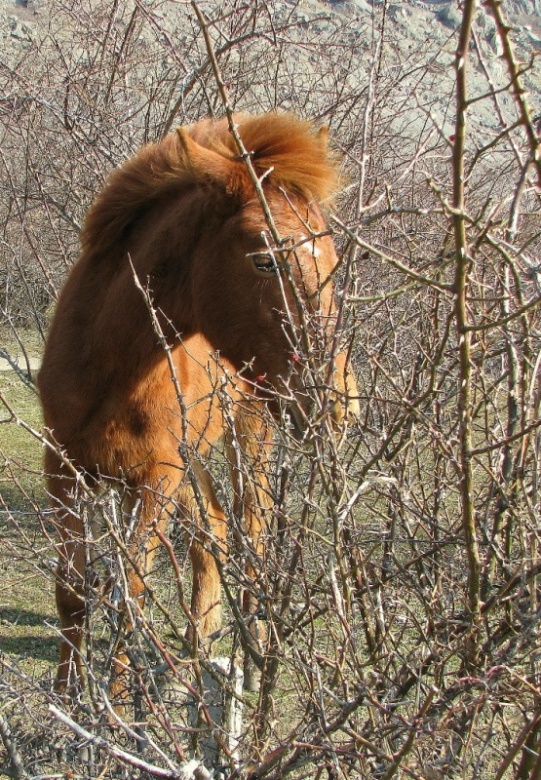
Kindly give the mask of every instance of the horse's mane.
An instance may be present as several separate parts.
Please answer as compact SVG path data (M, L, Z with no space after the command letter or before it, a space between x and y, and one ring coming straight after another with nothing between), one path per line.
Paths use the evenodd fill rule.
M330 196L337 186L337 168L327 150L327 132L326 127L315 134L313 125L290 114L269 113L258 116L239 115L236 120L240 136L246 149L250 154L256 172L261 176L270 171L267 178L270 184L298 193L308 199L322 200ZM238 152L235 141L229 130L226 119L215 122L202 122L192 128L192 136L201 144L232 160L238 160Z
M153 206L183 192L205 177L204 162L196 169L190 161L180 133L169 134L162 142L144 147L119 168L113 171L88 213L82 233L83 251L96 257L107 255L113 248L120 248L138 219ZM258 116L239 115L235 118L244 146L249 153L256 173L263 178L263 188L282 188L307 199L320 201L331 195L337 184L337 168L328 153L325 130L315 134L311 123L299 119L290 114L270 113ZM201 147L215 154L225 168L230 166L237 179L243 178L244 187L238 187L238 193L249 191L253 193L246 168L239 156L235 141L224 118L217 121L205 120L182 130ZM205 178L212 181L212 170ZM229 191L228 197L236 194Z

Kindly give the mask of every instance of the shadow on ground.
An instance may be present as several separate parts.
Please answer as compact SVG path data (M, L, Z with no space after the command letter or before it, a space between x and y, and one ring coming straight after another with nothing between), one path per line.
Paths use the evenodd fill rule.
M32 611L18 610L0 606L0 648L4 653L16 655L20 658L33 658L45 661L56 662L58 653L58 639L55 635L47 636L38 636L30 631L25 633L25 628L37 627L50 629L45 625L44 616Z

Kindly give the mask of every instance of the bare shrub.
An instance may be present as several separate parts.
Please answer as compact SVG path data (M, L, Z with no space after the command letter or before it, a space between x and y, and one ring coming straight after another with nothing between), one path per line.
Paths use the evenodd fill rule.
M443 45L394 24L386 4L373 6L371 16L339 15L322 4L221 3L191 3L49 3L46 33L0 69L2 92L0 186L2 320L22 337L29 324L45 330L47 313L77 252L77 234L83 215L106 173L143 143L161 137L172 128L227 108L254 112L285 107L328 124L344 163L344 182L331 218L340 255L341 325L336 338L354 354L362 413L358 425L338 442L315 415L303 444L291 440L286 425L271 421L279 445L260 448L257 459L238 458L238 475L261 495L266 521L265 553L260 557L244 534L221 451L214 454L212 472L229 524L230 559L220 567L227 612L224 631L211 649L186 642L190 575L180 519L173 517L149 585L145 611L134 610L130 647L134 697L124 715L109 708L107 682L115 641L115 600L123 596L126 527L119 506L121 495L82 493L80 509L88 526L88 555L97 562L98 578L85 583L90 609L85 665L89 689L71 711L50 690L51 664L34 672L17 652L1 655L0 736L5 747L4 770L16 777L51 776L68 766L82 777L186 776L205 769L189 763L214 737L224 777L538 778L541 732L539 657L540 282L539 128L525 86L537 83L537 59L518 64L525 53L506 24L501 5L490 0L474 16L474 3L465 1L461 25ZM3 559L9 583L35 574L53 590L55 531L24 459L2 443ZM232 697L239 696L233 677L222 679L210 660L218 653L239 668L245 656L261 671L259 693L242 693L242 727L233 735L214 716L203 690L211 677ZM257 643L238 601L247 592L258 605L266 632ZM26 423L17 403L4 392L6 431Z

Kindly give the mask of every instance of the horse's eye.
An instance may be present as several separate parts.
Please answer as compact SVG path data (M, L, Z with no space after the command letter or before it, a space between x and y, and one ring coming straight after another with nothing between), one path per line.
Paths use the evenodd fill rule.
M250 256L256 270L261 273L268 274L275 274L279 273L279 267L273 254L269 252L262 252L260 253L252 253Z

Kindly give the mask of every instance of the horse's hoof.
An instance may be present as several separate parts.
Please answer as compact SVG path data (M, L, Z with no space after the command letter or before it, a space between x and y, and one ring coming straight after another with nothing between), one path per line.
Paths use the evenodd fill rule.
M53 690L57 697L61 700L64 705L72 707L73 706L80 702L83 691L83 688L80 681L65 681L67 680L57 678L54 683Z

